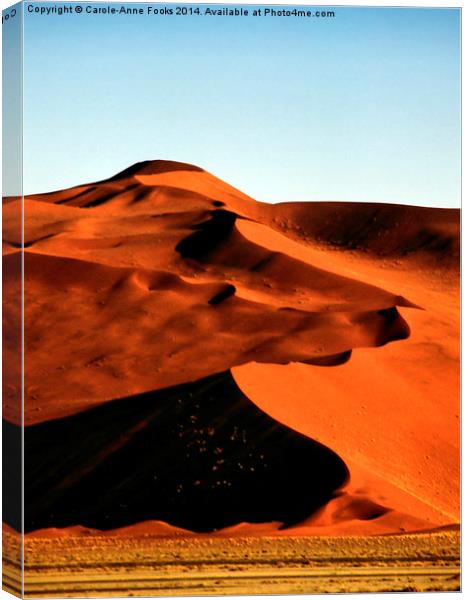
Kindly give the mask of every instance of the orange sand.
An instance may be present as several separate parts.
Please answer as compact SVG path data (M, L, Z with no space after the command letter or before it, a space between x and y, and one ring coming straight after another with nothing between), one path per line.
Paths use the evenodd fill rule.
M352 479L344 493L294 530L295 534L367 534L426 529L459 521L459 211L365 204L311 203L270 205L259 203L206 172L188 165L158 161L138 165L109 180L25 199L25 423L29 425L73 414L118 398L195 380L230 368L243 393L272 417L334 449L348 464ZM5 316L8 322L17 319L17 299L8 295L18 283L21 240L18 236L18 198L4 203ZM194 258L175 248L211 219L214 211L236 215L234 226ZM4 418L19 424L15 340L5 340ZM178 533L167 524L139 525L124 529L135 532ZM278 531L278 524L238 526L251 532ZM234 293L216 305L208 304L228 287L234 286ZM69 535L83 534L72 527Z

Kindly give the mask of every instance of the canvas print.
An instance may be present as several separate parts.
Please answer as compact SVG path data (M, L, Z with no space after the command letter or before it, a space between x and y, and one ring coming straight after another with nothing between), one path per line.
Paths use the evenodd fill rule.
M460 456L459 340L460 152L460 10L456 8L32 2L28 0L3 10L3 588L21 597L167 596L459 590Z

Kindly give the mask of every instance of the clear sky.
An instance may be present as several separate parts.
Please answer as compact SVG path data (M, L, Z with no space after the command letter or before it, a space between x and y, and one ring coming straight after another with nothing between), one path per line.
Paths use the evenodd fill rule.
M195 163L262 201L328 200L392 202L437 206L460 206L460 9L334 8L335 18L108 15L79 14L42 16L29 11L25 3L24 90L24 193L44 192L108 177L140 160L167 159ZM62 5L43 2L40 6Z

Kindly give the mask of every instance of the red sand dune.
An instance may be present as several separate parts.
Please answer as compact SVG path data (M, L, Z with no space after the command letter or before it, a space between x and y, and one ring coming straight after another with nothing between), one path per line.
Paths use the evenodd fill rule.
M379 533L435 527L459 521L459 211L376 204L305 203L261 204L201 169L179 163L156 161L136 165L109 180L25 199L25 422L32 425L71 415L119 398L193 381L230 369L246 396L274 419L332 448L348 465L352 477L345 491L293 531L297 533ZM11 323L18 319L18 302L7 293L18 285L20 250L18 198L4 203L5 316ZM15 339L5 339L4 418L19 424ZM157 535L176 530L166 524L130 526L136 536L146 530ZM264 532L264 525L243 525L239 530ZM266 529L281 534L272 523Z

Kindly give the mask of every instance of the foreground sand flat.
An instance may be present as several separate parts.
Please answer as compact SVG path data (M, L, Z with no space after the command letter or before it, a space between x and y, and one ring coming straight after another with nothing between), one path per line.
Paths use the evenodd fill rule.
M25 597L39 597L149 596L242 594L313 593L407 591L454 591L460 589L460 536L457 530L430 533L388 536L304 537L165 538L146 536L135 538L101 537L25 538ZM4 589L18 595L19 565L13 561L4 560ZM10 556L19 556L19 537L6 532L4 542L9 545Z

